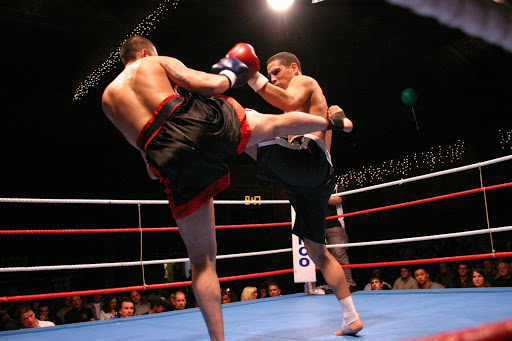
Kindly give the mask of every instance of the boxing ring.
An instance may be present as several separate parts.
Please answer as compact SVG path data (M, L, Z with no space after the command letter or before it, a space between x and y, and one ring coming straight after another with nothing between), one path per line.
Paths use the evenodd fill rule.
M357 337L364 340L461 340L469 334L472 340L510 340L512 336L512 288L483 288L416 290L359 291L352 294L355 306L364 324L364 328ZM341 310L334 294L314 295L295 293L277 297L222 304L226 340L317 340L340 339L331 334L340 328ZM142 257L143 249L142 236L147 233L156 232L176 233L177 227L160 227L142 228L140 205L168 205L166 200L101 200L0 198L0 203L20 204L137 205L139 209L138 227L125 229L84 229L0 230L1 235L138 233L141 239L140 260L107 263L11 267L0 268L0 273L43 272L51 279L52 271L125 267L141 267L142 283L125 287L0 297L1 303L51 299L79 295L88 295L127 292L133 290L148 290L188 286L191 282L147 283L143 272L146 266L187 262L186 258L163 259L146 261ZM0 332L1 340L122 340L126 339L149 340L208 340L208 334L199 309L192 309L119 319L78 323L51 327ZM354 269L424 264L505 257L512 257L512 252L495 250L492 236L512 231L512 226L491 227L487 215L487 225L461 232L405 238L342 244L343 247L368 247L484 235L489 235L489 252L468 255L345 265L345 267ZM512 181L488 186L483 185L481 169L485 166L506 164L512 160L512 154L483 162L343 192L344 197L370 191L477 169L480 173L480 187L473 189L343 214L348 217L392 210L476 194L483 194L486 211L488 207L486 194L492 191L508 190L512 185ZM275 257L292 252L291 248L233 254L218 255L217 260L267 256ZM293 268L273 271L220 277L221 282L280 275L293 273ZM275 205L290 204L285 200L261 201L257 200L231 201L215 201L216 205L270 204ZM238 229L274 226L290 228L291 222L278 223L217 226L217 229ZM340 337L349 340L352 335ZM334 216L327 219L335 219L342 216Z
M361 291L353 294L353 300L365 325L357 340L393 340L420 339L424 336L463 328L473 336L477 333L471 328L483 324L490 330L503 332L503 338L512 335L512 320L501 322L504 318L512 318L512 305L502 303L512 301L512 288L487 288L476 292L472 289L465 289L404 290L379 292L371 291ZM276 297L224 304L223 310L226 340L241 341L274 340L339 340L356 339L351 336L332 336L340 321L339 305L334 295L308 295L300 293ZM174 340L179 341L198 340L210 340L198 307L193 309L120 319L80 323L53 327L4 332L0 336L4 340L51 340L60 341L75 340L79 341L98 340ZM500 335L494 332L492 340L499 340ZM493 306L502 306L502 309L488 309ZM471 301L471 309L467 308Z

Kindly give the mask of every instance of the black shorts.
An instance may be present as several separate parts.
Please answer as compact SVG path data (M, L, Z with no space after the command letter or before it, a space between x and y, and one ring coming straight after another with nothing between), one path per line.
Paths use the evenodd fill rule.
M306 238L321 244L325 244L325 222L327 214L328 201L335 187L335 176L329 155L322 140L312 135L294 137L291 143L283 139L277 139L261 143L258 149L257 159L258 175L261 179L281 183L288 198L296 213L295 221L292 232L302 239Z
M250 128L245 116L245 111L234 99L224 96L205 98L193 94L186 98L172 96L163 101L139 134L138 143L139 148L144 151L150 167L164 185L171 209L175 219L183 218L195 211L211 198L229 187L230 180L228 167L223 162L236 157L243 152L250 137Z

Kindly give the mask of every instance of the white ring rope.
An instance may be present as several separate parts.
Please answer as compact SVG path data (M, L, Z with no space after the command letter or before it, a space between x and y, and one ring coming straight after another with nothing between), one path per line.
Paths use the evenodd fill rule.
M512 155L508 155L500 158L492 159L487 161L459 167L446 170L399 180L377 185L346 191L331 196L343 196L391 186L398 185L448 174L472 169L506 161L512 160ZM79 204L164 204L168 204L168 200L112 200L106 199L102 200L98 199L52 199L30 198L0 198L0 203L40 203ZM289 200L253 200L249 201L235 200L218 200L213 202L216 204L289 204Z
M489 233L489 229L481 229L472 231L417 237L367 242L328 245L327 248L340 247L352 247L374 245L382 245L398 243L449 238ZM141 261L134 261L132 262L102 263L90 264L63 265L47 266L21 267L14 267L0 268L0 273L13 272L21 272L51 270L70 270L75 269L98 268L129 266L133 266L140 265ZM233 254L225 255L218 255L216 259L225 259L273 254L291 252L292 248L280 249L275 250ZM180 258L178 259L154 260L142 262L143 265L150 265L172 263L182 263L190 260L187 258ZM508 227L491 228L491 232L503 232L512 230L512 226L506 226Z
M377 189L383 188L395 185L402 185L402 184L435 177L452 173L464 171L497 163L512 160L512 155L506 156L470 165L458 167L446 170L423 175L413 177L406 179L402 179L382 184L371 186L353 190L346 191L332 195L335 196L344 196L348 195L367 191Z

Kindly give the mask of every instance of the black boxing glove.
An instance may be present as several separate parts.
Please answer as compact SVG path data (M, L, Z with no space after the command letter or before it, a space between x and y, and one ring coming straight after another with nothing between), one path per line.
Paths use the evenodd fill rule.
M225 76L229 79L230 83L230 87L237 88L243 86L247 81L249 77L249 69L247 65L239 60L235 58L231 57L225 57L211 67L211 72L215 74L221 74Z

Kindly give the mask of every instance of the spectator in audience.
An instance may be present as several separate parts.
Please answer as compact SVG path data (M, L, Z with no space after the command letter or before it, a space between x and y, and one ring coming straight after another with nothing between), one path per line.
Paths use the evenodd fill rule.
M73 309L72 305L71 304L71 297L64 297L62 300L63 307L57 312L56 317L56 323L59 324L64 324L65 322L65 316L69 311Z
M496 287L505 287L512 286L512 277L511 268L509 263L505 261L502 261L498 263L498 269L499 277L498 277L494 280L492 285Z
M114 296L106 295L103 302L102 308L99 315L99 320L107 320L115 316L117 316L119 308L118 303L118 298Z
M383 282L380 276L378 275L372 275L370 278L371 291L372 290L389 290L389 288L383 284Z
M278 285L277 282L270 282L268 286L268 293L270 297L282 296L281 295L281 290Z
M483 263L484 269L485 269L488 281L492 284L493 280L500 276L496 268L496 264L494 260L492 259L485 259Z
M72 309L66 313L65 318L65 323L75 323L89 321L95 321L94 316L92 311L90 308L86 308L82 306L82 298L79 296L72 296L71 301Z
M420 287L420 289L436 289L445 288L444 286L436 282L432 282L430 279L430 276L426 269L422 267L415 269L414 275Z
M487 280L486 272L482 269L480 268L474 268L470 276L472 280L471 285L469 286L476 287L490 287L492 286Z
M453 288L466 288L470 285L471 281L469 274L470 268L469 269L469 264L466 262L459 262L458 265L458 276L455 276L455 278L451 286Z
M36 314L38 313L39 309L40 302L38 301L32 301L31 303L31 307L32 311Z
M382 275L380 270L378 269L373 269L370 275L370 278L374 276L379 276L382 280ZM383 280L382 281L383 285L387 287L387 289L392 289L392 286L388 283ZM364 288L364 290L372 290L371 287L371 283L367 283Z
M258 298L263 298L268 297L268 291L267 289L268 287L262 283L258 288Z
M142 315L147 313L151 308L149 304L150 303L143 303L141 294L137 291L131 291L130 296L131 299L134 304L135 311L133 315L136 316Z
M223 304L228 303L235 302L237 301L237 297L235 293L229 288L222 290L221 295L222 302Z
M327 245L340 244L347 244L349 240L345 224L344 217L326 220L325 225L325 236ZM329 198L327 208L327 217L339 215L343 214L342 200L346 197L340 196L334 196ZM346 247L338 247L336 248L329 248L328 250L338 262L341 266L350 264ZM351 292L354 292L357 285L352 276L351 268L342 267L344 272ZM335 186L333 194L344 191L345 189L341 184Z
M183 291L177 291L175 294L175 300L174 307L175 305L175 310L182 310L187 308L186 305L187 301L186 296Z
M93 313L95 319L98 320L102 307L102 302L103 298L101 294L95 294L97 295L93 295L92 300L89 302L84 304L83 306L90 309Z
M20 327L18 321L16 321L16 316L15 316L16 312L8 308L10 307L5 306L1 306L0 309L0 331L15 330L19 329ZM11 315L15 318L13 319Z
M53 322L52 319L51 317L50 319L50 310L49 305L48 303L43 301L44 302L40 302L39 306L38 315L38 320L43 321L49 321Z
M149 302L152 308L149 310L147 314L151 314L164 312L165 311L169 311L173 309L173 306L170 301L169 301L164 297L161 297L157 298L152 298L150 302Z
M0 331L12 330L16 330L20 328L18 322L10 316L15 316L15 312L11 312L8 306L5 306L0 303Z
M117 317L122 318L130 317L134 316L135 306L132 300L123 300L120 307Z
M250 286L246 286L243 290L241 296L241 301L253 300L258 298L258 290L256 287Z
M417 282L411 275L411 271L408 267L404 266L402 266L400 270L401 274L401 277L397 278L394 283L393 288L394 290L411 289L418 289L419 287Z
M175 303L175 292L171 292L169 296L169 303L170 301L173 306L173 310L174 309Z
M454 274L450 269L449 263L445 262L441 262L439 265L439 272L436 276L434 280L434 282L440 283L442 285L446 288L450 288L452 284L456 278Z
M46 327L55 326L54 322L48 321L41 321L36 318L35 314L30 306L23 304L16 310L16 315L17 319L21 325L22 328L29 328Z

